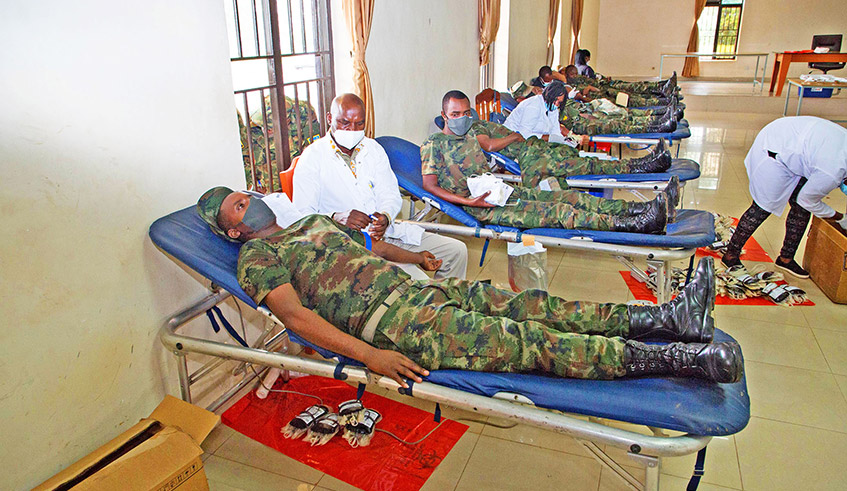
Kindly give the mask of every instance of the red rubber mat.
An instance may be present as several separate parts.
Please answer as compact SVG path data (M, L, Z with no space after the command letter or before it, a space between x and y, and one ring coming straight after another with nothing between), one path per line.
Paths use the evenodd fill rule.
M656 303L656 298L647 286L633 277L629 271L619 271L624 280L635 299L653 302ZM771 306L776 305L768 299L760 297L748 298L742 300L738 300L723 296L716 296L715 305L737 305L760 306ZM794 306L813 306L816 304L809 300L800 304ZM783 284L786 282L777 282Z
M312 446L303 439L293 440L284 438L280 429L304 409L319 402L313 398L287 393L272 393L264 400L257 398L251 391L222 415L222 422L235 430L300 462L364 490L416 491L420 489L435 469L467 429L466 425L448 419L424 441L416 445L404 444L383 433L376 432L369 446L353 448L338 434L324 446ZM424 436L437 425L432 414L378 395L367 393L361 398L365 407L379 411L383 417L376 428L388 430L407 441L416 441ZM325 405L336 411L339 403L356 398L356 389L344 382L315 376L292 379L288 384L279 380L273 388L300 392L320 397Z

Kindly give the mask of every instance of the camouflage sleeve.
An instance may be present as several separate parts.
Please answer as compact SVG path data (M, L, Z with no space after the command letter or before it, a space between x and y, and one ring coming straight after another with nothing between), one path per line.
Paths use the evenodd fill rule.
M439 175L439 169L443 164L443 159L433 139L430 138L425 141L420 150L421 158L421 175Z
M291 282L291 273L277 256L273 248L260 240L253 240L244 245L240 250L237 268L237 277L239 284L245 292L258 304L262 303L267 295L278 287Z
M324 219L327 224L333 227L347 235L353 242L361 246L365 247L365 241L364 237L363 232L350 228L324 216L320 215L322 222Z

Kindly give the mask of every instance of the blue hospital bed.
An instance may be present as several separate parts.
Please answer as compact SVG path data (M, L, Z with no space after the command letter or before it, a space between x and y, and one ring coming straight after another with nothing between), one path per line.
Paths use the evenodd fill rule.
M396 137L384 136L376 139L388 154L390 164L402 189L413 197L424 202L425 208L413 217L414 223L430 231L442 233L486 238L480 265L484 260L489 239L519 242L527 235L533 235L536 241L548 246L611 254L630 269L636 277L654 287L660 302L670 299L670 274L672 261L692 259L696 248L706 246L714 242L715 233L713 216L706 211L679 210L676 222L668 225L666 234L662 235L585 230L571 230L544 228L521 230L511 227L483 224L460 207L434 196L423 189L421 173L420 149L417 145ZM425 221L425 215L434 209L459 222L461 226ZM645 258L649 266L656 268L657 273L655 281L632 261L633 257Z
M411 384L410 389L403 389L393 380L370 372L359 363L309 343L290 331L265 306L257 306L237 284L236 265L240 245L226 241L214 235L198 215L194 205L154 221L149 230L150 239L164 252L211 282L213 291L169 319L160 329L160 340L176 356L182 398L191 402L191 386L210 371L209 364L192 373L188 372L186 355L199 354L251 364L335 378L358 384L361 392L367 384L377 385L409 396L540 427L576 438L598 460L633 489L658 490L660 457L691 454L705 448L711 437L735 434L745 427L750 418L750 404L745 378L734 384L716 384L694 379L648 378L601 381L567 379L531 374L486 373L452 370L436 370L422 383ZM217 305L231 297L273 319L277 332L272 337L270 328L251 346L242 340L217 310L220 319L240 345L236 345L178 333L179 328L205 313L217 328L214 313ZM615 462L599 445L608 445L625 450L630 457L648 468L644 486ZM274 341L287 335L293 342L314 348L328 360L320 360L274 351ZM214 411L261 374L253 371L209 407ZM653 436L606 425L599 417L651 427ZM715 341L732 341L726 333L716 330ZM564 413L573 413L590 416L588 422ZM662 430L682 431L680 436L667 436Z

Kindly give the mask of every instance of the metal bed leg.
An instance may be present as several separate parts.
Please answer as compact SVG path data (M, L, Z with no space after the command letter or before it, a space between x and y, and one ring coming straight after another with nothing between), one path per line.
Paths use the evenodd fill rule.
M656 463L648 463L646 467L644 489L646 491L659 491L660 467L661 462L659 458L654 458Z
M656 270L656 282L657 304L661 304L670 300L671 290L672 269L670 261L664 261L648 260L648 265L653 266Z
M190 403L192 402L191 398L189 377L187 365L187 360L185 355L178 352L173 352L177 359L178 372L180 387L181 398L185 401Z

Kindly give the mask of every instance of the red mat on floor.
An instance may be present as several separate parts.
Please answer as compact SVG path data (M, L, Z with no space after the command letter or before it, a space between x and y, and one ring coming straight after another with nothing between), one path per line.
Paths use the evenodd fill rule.
M647 286L635 279L629 271L619 271L624 280L635 299L653 302L656 303L656 298ZM717 296L715 300L715 305L737 305L760 306L771 306L776 305L768 299L760 297L737 300L723 296ZM806 301L798 306L814 306L815 304L811 301ZM784 285L787 282L777 282Z
M257 398L251 391L222 415L222 422L235 430L298 461L352 485L365 490L415 491L420 489L435 469L467 429L466 425L448 419L424 441L416 445L406 445L383 433L376 432L369 446L353 448L338 434L326 445L313 447L303 439L292 440L282 437L281 428L306 408L319 402L313 398L287 393L272 393L264 400ZM366 392L362 398L364 406L380 412L384 418L376 427L390 431L406 441L416 441L424 436L437 425L432 414L378 395ZM274 388L295 391L318 396L324 404L337 411L338 403L356 398L356 389L341 381L314 376L293 379L287 384L278 381Z

